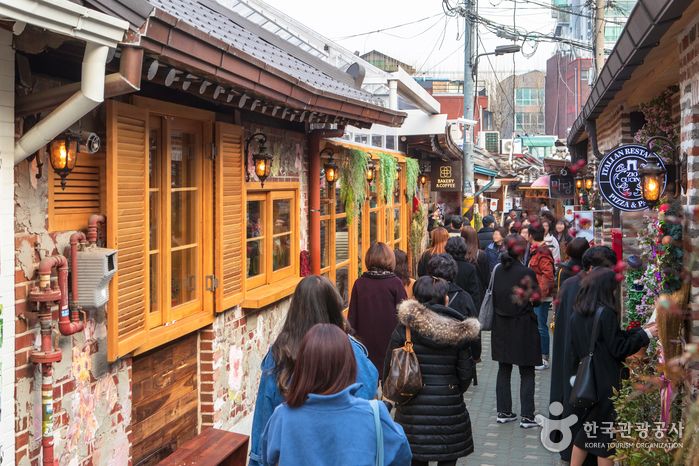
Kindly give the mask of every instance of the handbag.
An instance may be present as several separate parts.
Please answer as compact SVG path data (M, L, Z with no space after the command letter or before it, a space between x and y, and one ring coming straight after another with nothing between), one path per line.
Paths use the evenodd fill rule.
M375 464L377 466L384 466L384 450L383 431L381 425L380 415L379 408L379 400L370 400L370 403L373 413L376 434L377 450Z
M411 333L410 329L407 325L405 328L406 340L403 346L392 351L389 372L383 383L383 395L394 403L399 404L407 402L419 393L423 386L421 372L418 359L413 349L413 344L411 340Z
M588 355L583 358L579 363L570 396L570 403L573 407L586 409L594 405L598 400L594 370L593 357L594 350L598 335L600 316L604 308L600 307L596 310Z
M492 297L492 293L495 273L500 264L496 264L491 274L489 285L482 302L479 312L479 321L481 330L492 330L494 314L494 309Z

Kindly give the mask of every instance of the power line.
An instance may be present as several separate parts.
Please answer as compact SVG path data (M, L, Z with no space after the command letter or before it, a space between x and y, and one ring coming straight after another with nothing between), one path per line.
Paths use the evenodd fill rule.
M404 23L397 25L370 31L355 34L338 38L335 40L342 40L383 32L422 22L442 15L442 13L437 13L437 14L429 16L416 20L410 22Z
M500 90L505 97L506 102L510 108L514 115L514 105L510 100L508 95L505 91L499 79L492 63L489 55L485 55L497 84ZM485 46L480 36L478 37L479 41L484 51L485 51Z

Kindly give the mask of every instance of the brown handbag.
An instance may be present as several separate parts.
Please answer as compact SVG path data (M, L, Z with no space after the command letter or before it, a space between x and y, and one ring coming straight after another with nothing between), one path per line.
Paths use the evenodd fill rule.
M402 347L394 349L392 352L388 375L383 382L383 394L386 398L399 405L408 401L417 395L422 388L422 379L420 367L418 359L413 349L410 328L405 326L406 340Z

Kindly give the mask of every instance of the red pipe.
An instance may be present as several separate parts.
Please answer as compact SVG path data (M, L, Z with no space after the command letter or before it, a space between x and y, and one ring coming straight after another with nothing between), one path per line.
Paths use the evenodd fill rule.
M100 214L94 214L89 217L88 224L88 229L87 238L88 242L92 245L97 243L98 238L98 229L100 225L104 225L106 219L104 215Z
M83 330L84 324L80 319L79 311L74 304L78 299L78 273L77 260L78 244L86 242L86 236L83 232L79 231L72 234L70 238L71 278L72 305L70 307L70 316L62 310L59 316L59 331L66 336L72 335Z

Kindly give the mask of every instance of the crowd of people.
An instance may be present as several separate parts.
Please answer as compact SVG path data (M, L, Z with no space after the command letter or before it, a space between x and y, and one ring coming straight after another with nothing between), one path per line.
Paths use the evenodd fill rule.
M499 425L515 421L524 429L537 428L535 397L536 371L551 370L550 401L563 405L562 418L575 413L578 420L573 427L573 442L560 456L574 466L585 464L612 465L611 435L593 438L583 424L613 422L615 415L610 395L619 386L624 359L648 344L657 333L655 325L624 331L619 326L618 283L614 269L618 259L610 247L592 246L545 210L540 215L523 217L512 211L500 227L492 216L486 216L478 232L458 214L430 230L430 246L419 259L416 276L412 276L406 252L373 242L365 255L365 271L352 287L347 318L343 317L343 300L327 277L307 276L298 284L282 329L262 363L262 374L253 420L250 465L424 465L435 461L441 466L450 466L474 451L471 421L463 394L476 380L477 367L481 360L481 332L478 317L486 296L492 297L491 357L498 365L495 394L497 410L493 415ZM406 349L416 355L422 388L406 399L392 400L382 396L382 383L395 376L391 369L394 352ZM590 352L594 347L597 402L585 409L570 404L571 389L579 362ZM521 416L513 411L511 391L512 366L519 367ZM537 408L548 417L548 406ZM593 322L599 321L600 331L593 330Z

